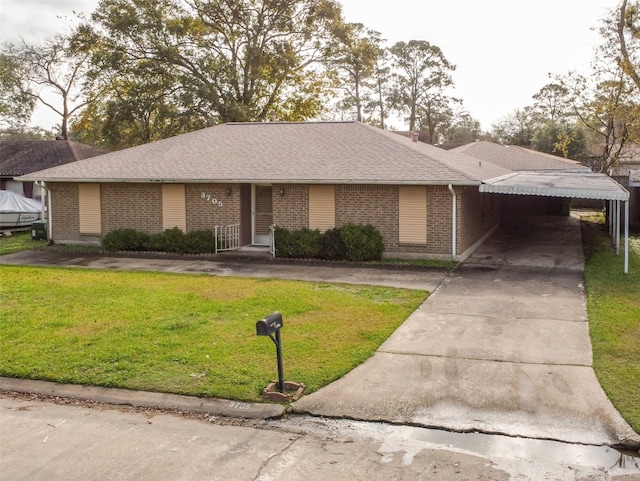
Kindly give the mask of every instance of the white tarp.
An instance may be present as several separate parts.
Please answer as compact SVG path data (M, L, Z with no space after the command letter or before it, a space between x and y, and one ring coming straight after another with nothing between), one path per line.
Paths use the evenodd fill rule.
M31 199L25 197L10 191L0 190L0 213L22 213L26 212L35 213L40 213L42 210L42 206L41 202Z

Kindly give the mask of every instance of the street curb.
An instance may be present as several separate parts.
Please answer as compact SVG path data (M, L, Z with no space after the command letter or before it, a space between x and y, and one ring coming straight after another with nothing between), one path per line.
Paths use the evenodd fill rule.
M46 381L0 377L0 391L9 391L25 393L35 393L41 395L75 399L117 405L124 405L136 407L157 408L210 414L216 416L235 418L258 419L278 418L284 415L285 409L284 405L250 403L212 398L202 398L182 395L90 386L57 383Z

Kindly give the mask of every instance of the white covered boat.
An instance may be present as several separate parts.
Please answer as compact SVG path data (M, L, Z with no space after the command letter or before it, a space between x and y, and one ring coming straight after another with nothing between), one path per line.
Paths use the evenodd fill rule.
M0 229L7 229L29 227L36 221L41 219L42 213L42 203L36 200L25 197L10 191L0 190Z

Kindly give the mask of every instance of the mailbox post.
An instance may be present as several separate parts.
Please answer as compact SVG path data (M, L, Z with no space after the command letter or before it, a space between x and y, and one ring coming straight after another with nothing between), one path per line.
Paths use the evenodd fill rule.
M278 388L281 394L285 392L284 381L284 374L282 358L282 349L280 331L283 325L282 315L277 311L256 322L256 332L258 336L269 336L276 346L278 371Z

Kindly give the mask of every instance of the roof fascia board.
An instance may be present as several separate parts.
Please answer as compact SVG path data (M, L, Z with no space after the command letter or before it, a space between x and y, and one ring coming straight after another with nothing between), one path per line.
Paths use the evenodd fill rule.
M117 178L87 178L69 179L37 177L26 175L16 178L16 180L25 181L42 181L52 183L158 183L177 183L202 184L219 183L250 184L255 183L280 184L284 183L289 184L319 184L342 185L434 185L478 186L481 182L477 181L452 181L448 180L428 181L383 180L357 179L125 179Z
M518 185L512 186L482 184L480 187L480 192L487 193L521 195L558 197L569 198L598 199L596 200L613 200L628 201L629 197L629 193L625 190L607 191L584 188L580 189L558 188L548 188L550 187L541 188L530 186L524 188Z

